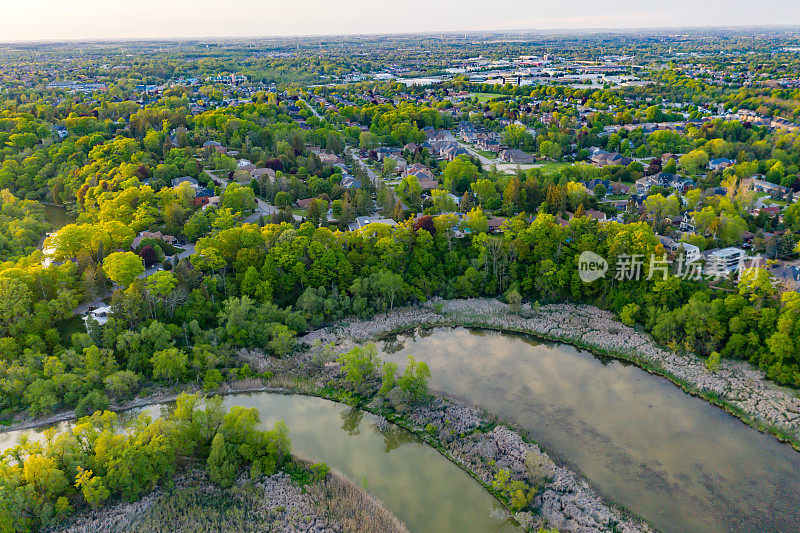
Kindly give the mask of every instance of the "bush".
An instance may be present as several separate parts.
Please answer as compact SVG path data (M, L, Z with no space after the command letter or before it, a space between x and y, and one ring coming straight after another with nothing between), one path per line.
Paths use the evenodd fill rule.
M637 321L637 316L640 310L640 305L633 303L631 303L624 306L620 314L620 318L622 322L626 325L630 326L634 326Z
M711 353L706 361L706 368L712 372L716 372L718 370L720 362L720 354L715 351Z
M511 479L511 472L506 469L501 469L496 475L491 487L496 490L508 501L512 511L515 512L520 511L528 507L531 503L536 493L535 489L528 489L527 485L521 481Z
M206 391L210 391L216 389L223 382L224 378L220 370L216 369L211 369L206 372L203 381L203 389Z

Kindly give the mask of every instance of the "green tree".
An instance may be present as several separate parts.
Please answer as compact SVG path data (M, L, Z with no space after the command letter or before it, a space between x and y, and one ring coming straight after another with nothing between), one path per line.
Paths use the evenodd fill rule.
M234 482L240 466L239 459L234 446L226 443L225 438L222 433L217 433L212 440L211 449L207 461L207 472L211 481L225 488L232 486Z
M171 380L176 382L186 373L188 365L188 355L184 351L177 348L169 348L154 353L151 359L153 370L153 379Z
M539 151L542 156L552 160L556 160L560 158L562 153L561 146L558 144L548 140L546 140L541 143L539 147Z
M362 347L355 347L350 351L341 355L337 360L342 366L342 371L344 375L344 382L349 389L362 395L369 390L370 381L376 378L379 361L376 348L374 344L370 344Z
M686 171L691 174L695 174L706 168L709 161L709 157L706 151L698 149L699 150L694 150L680 157L679 162L680 166Z
M465 193L470 188L470 184L478 179L480 174L478 169L468 156L464 155L460 155L447 164L443 172L444 180L447 188L460 195Z
M144 273L144 266L141 258L136 254L132 252L115 252L106 257L103 263L103 270L107 277L122 287L128 287L140 274Z

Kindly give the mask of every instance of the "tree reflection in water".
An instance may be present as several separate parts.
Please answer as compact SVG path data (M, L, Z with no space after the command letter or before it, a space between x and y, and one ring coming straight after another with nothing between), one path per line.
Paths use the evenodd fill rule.
M389 453L403 445L418 441L414 435L402 428L393 424L387 424L381 428L376 428L382 435L384 438L384 447L385 453Z
M360 431L359 427L364 416L363 411L355 407L349 409L342 412L341 415L343 422L341 429L347 432L349 436L359 435Z
M397 335L390 335L383 338L383 345L382 349L384 353L391 354L397 353L405 348L405 344L404 340L399 339Z

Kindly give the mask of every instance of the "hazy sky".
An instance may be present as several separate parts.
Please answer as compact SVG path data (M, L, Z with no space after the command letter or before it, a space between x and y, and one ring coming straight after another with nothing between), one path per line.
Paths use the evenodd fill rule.
M800 25L800 0L462 0L306 0L298 2L285 0L0 0L0 41L83 38L251 36L365 33L392 33L459 30L670 27L729 25L786 24Z

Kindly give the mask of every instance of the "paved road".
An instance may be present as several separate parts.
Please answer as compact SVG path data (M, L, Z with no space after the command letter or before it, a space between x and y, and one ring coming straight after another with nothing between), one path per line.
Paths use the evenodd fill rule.
M314 106L314 103L308 102L306 100L302 99L300 101L304 102L310 110L318 119L322 120L325 117L323 117L319 114Z
M361 157L358 152L358 151L352 148L348 148L349 151L354 160L358 162L366 169L368 177L373 184L377 187L381 180L379 176L371 169Z
M499 163L497 159L492 160L482 155L473 148L473 147L457 138L455 136L451 131L447 130L443 130L439 132L442 133L446 136L448 141L452 141L456 142L463 148L473 156L479 159L482 165L486 166L490 166Z
M184 251L178 254L173 260L173 264L182 259L187 258L193 254L195 250L195 243L188 243L184 245L179 245L178 247L182 248Z
M213 183L218 183L223 192L229 183L227 179L214 175L210 170L204 169L205 174L211 179Z

